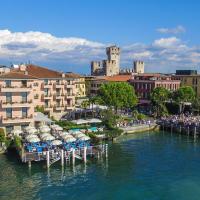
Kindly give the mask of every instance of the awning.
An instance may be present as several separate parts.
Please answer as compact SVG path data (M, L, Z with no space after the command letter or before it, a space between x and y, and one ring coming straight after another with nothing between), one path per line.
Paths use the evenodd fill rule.
M34 119L35 122L39 122L52 123L53 121L47 117L47 116L40 112L36 112L36 116L35 114Z
M94 118L86 120L89 122L87 123L99 123L103 122L99 119L97 118Z
M72 120L72 122L78 125L83 124L87 124L88 122L88 121L83 119L79 119L77 120Z

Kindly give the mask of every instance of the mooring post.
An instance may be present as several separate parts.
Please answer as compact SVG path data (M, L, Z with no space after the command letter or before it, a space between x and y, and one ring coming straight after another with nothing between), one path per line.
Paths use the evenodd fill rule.
M105 155L107 159L108 156L108 144L106 144L105 149Z
M187 134L189 135L190 134L189 125L187 128Z
M180 124L179 129L180 134L182 129L181 125Z
M194 138L196 138L196 126L195 124L194 131Z
M28 167L31 168L31 161L28 161Z
M61 153L61 165L64 166L64 150L62 148Z
M75 165L75 149L73 149L72 152L72 164Z
M87 147L84 147L84 151L83 158L85 164L87 161Z
M50 166L50 160L49 151L47 151L46 154L47 166L48 169Z

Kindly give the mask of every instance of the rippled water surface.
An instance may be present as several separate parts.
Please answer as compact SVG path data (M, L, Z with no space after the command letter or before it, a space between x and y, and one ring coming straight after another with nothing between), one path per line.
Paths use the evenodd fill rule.
M22 164L11 156L0 155L0 200L31 200L35 199L42 200L68 200L72 199L77 200L119 199L150 200L193 200L200 199L200 139L195 140L181 135L158 132L154 133L137 134L123 138L117 143L109 145L109 156L108 160L96 160L88 161L87 166L78 162L75 167L67 166L62 170L60 162L50 168L49 173L45 167L45 163L38 163L32 164L31 170L29 170L27 164Z

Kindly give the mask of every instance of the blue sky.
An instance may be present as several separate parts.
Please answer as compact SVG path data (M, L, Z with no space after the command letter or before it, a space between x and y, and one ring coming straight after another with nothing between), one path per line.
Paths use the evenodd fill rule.
M8 64L12 62L25 62L29 60L34 63L65 71L72 71L83 73L89 73L90 65L90 61L94 59L105 59L105 47L111 44L116 44L120 46L122 50L121 57L121 67L132 67L132 60L139 59L144 60L146 64L146 71L153 72L151 71L173 72L177 69L184 68L198 69L200 62L200 42L199 38L200 34L200 2L193 0L189 1L173 0L81 0L16 0L1 1L0 35L0 63L4 64Z

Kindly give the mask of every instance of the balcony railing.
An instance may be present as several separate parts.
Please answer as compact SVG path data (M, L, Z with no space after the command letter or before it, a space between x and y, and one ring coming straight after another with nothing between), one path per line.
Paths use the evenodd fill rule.
M28 100L29 101L12 102L14 101L1 101L2 108L17 107L30 107L32 103L32 100Z
M26 117L21 117L23 116L19 117L15 117L9 118L4 117L4 119L2 116L1 120L3 124L19 123L24 123L28 122L26 123L32 122L33 118L33 115L30 115Z

